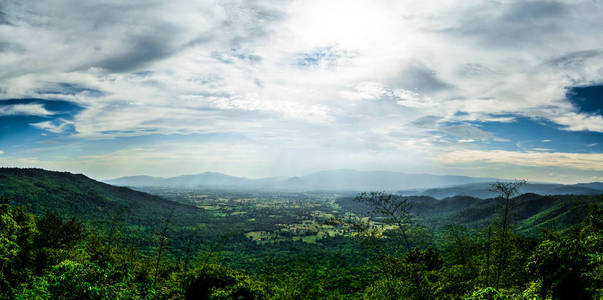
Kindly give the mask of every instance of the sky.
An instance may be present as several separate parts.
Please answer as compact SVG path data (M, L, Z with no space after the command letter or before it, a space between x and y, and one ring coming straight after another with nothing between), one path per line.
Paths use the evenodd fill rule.
M566 183L603 181L603 0L569 1L484 1L462 0L430 1L286 1L98 1L72 0L24 1L0 1L0 167L34 167L80 173L99 179L131 175L171 176L212 171L251 178L302 175L316 171L342 168L524 179Z

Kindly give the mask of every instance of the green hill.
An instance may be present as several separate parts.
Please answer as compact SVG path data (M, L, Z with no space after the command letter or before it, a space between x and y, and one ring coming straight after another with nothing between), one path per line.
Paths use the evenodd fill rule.
M603 203L603 195L551 195L543 196L536 194L529 193L518 196L515 200L516 206L512 211L513 220L517 223L517 232L522 234L531 236L539 234L542 229L557 230L563 231L581 222L586 215L588 206L592 203ZM482 228L490 224L497 214L496 198L482 199L466 196L455 196L440 200L427 196L411 196L407 197L413 205L412 212L419 217L428 225L436 227L454 223L476 228ZM373 209L366 204L357 202L350 197L342 197L337 199L337 204L345 211L349 211L359 214L366 214Z
M118 225L129 241L140 246L149 246L152 237L161 230L161 226L172 212L174 216L170 221L177 227L193 224L201 218L202 210L192 206L164 199L160 197L122 187L118 187L96 181L81 174L74 174L66 172L57 172L38 169L0 168L0 197L8 200L11 205L25 206L27 211L37 215L44 215L48 213L54 213L67 218L74 218L88 225L89 230L105 230L113 224Z

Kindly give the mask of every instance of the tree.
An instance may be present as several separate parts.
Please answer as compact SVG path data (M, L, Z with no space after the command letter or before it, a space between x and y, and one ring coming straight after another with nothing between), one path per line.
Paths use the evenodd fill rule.
M42 276L36 277L19 291L16 299L122 299L133 298L132 288L128 286L126 282L128 279L127 275L110 265L102 267L92 262L87 262L81 263L69 260L66 260L56 265L51 266L47 272Z
M403 198L395 195L383 192L363 192L357 196L354 200L359 202L363 202L372 206L373 212L386 217L385 222L397 226L396 232L400 233L405 247L407 251L413 250L409 237L409 229L416 225L410 212L412 205L407 198Z
M84 238L84 229L82 225L73 218L64 222L62 218L58 215L53 213L49 213L36 221L37 227L39 232L36 236L35 241L35 272L39 274L50 265L54 265L69 257L70 253Z
M8 205L6 199L0 199L0 299L12 298L15 287L21 282L25 281L31 274L30 263L32 259L33 241L37 233L36 223L33 216L26 213L19 207L13 208Z
M486 255L485 270L485 284L488 286L490 283L490 276L489 278L491 266L491 262L490 255L491 257L492 236L492 227L488 226L486 238L486 240L484 244L485 248Z
M432 297L434 290L428 278L431 273L436 272L442 267L442 262L436 250L431 248L421 250L415 247L411 240L410 235L412 230L417 230L421 228L414 218L411 212L412 204L407 198L383 192L360 193L354 200L370 205L377 217L384 217L383 223L395 226L383 231L383 239L377 234L380 230L375 231L374 226L361 222L354 224L359 228L365 230L372 239L378 256L377 259L381 269L386 278L378 287L369 291L369 298L380 298L379 294L403 295L403 298L420 299L428 299ZM401 256L397 248L400 241L404 250ZM394 243L394 248L384 249L384 245Z
M498 193L497 202L499 208L500 218L499 230L500 238L498 248L497 259L496 276L495 281L497 290L499 288L500 278L504 268L505 268L508 254L508 247L507 242L511 220L510 215L513 208L515 208L516 204L513 197L519 192L519 187L527 183L525 180L517 180L509 182L497 182L491 185L491 191Z
M268 297L268 293L264 284L254 280L248 276L226 267L218 265L206 264L201 267L198 271L191 273L194 277L189 279L190 283L185 294L186 299L264 299Z
M590 208L589 213L583 222L582 227L579 233L575 232L571 233L567 236L561 236L557 234L550 234L535 248L526 266L530 273L538 278L539 286L539 296L543 298L551 297L555 299L600 299L603 294L603 256L602 252L603 246L603 209L596 204Z
M165 220L164 226L159 236L159 244L156 259L155 269L155 273L153 279L153 286L155 286L159 272L162 256L163 256L168 239L168 234L170 223L174 213L175 209L171 209L169 213Z
M470 269L471 273L477 274L477 270L474 262L471 256L472 253L475 253L477 245L472 236L468 233L469 231L465 226L456 224L449 224L444 227L443 238L443 245L445 258L452 264L460 265L466 268Z

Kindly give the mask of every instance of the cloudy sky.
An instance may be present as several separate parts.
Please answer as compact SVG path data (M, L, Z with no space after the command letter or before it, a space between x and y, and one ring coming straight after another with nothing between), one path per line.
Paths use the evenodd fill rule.
M526 179L536 181L568 182L603 181L603 1L483 1L461 0L433 1L124 1L91 1L73 0L19 1L0 1L0 166L38 167L84 173L98 179L141 174L165 176L213 171L251 177L304 174L320 170L344 168Z

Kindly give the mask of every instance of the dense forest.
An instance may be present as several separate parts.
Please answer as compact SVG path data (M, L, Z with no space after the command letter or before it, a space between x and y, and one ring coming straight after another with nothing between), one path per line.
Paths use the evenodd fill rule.
M158 196L97 182L84 176L36 169L5 169L0 171L0 299L438 299L600 299L603 295L603 195L577 196L516 194L521 182L501 182L491 186L500 196L488 199L453 197L439 200L429 197L409 197L381 192L342 195L322 193L270 194L225 191L153 190Z

